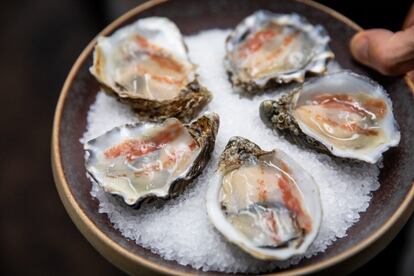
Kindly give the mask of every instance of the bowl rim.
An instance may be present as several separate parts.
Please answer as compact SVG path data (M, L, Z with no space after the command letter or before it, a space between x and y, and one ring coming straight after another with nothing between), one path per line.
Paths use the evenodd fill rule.
M122 23L144 11L170 0L150 0L130 10L111 23L100 32L93 39L81 53L72 67L65 81L58 100L55 112L52 134L51 153L52 170L57 190L67 212L77 227L90 243L108 260L113 264L125 271L134 271L133 266L142 266L143 268L167 274L194 275L193 273L180 271L165 267L154 262L148 260L129 251L102 232L86 214L80 206L72 193L63 169L61 157L59 135L61 119L64 105L70 87L80 67L92 51L98 37L110 33L119 27ZM411 186L400 206L396 210L380 228L376 229L372 235L349 248L343 252L328 259L314 264L310 264L303 267L295 268L265 275L292 275L314 273L328 268L338 264L365 250L382 237L391 232L398 232L410 216L414 209L414 181ZM317 3L312 0L292 0L312 7L327 13L346 24L357 31L363 30L361 27L351 20L338 12L324 5ZM404 79L413 96L414 96L414 82L406 75ZM376 254L382 249L378 248Z

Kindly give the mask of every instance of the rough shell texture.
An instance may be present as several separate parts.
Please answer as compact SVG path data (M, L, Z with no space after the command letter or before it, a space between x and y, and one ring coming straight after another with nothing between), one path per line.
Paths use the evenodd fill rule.
M243 20L228 37L226 43L226 51L225 64L230 80L234 86L241 87L244 91L252 93L285 83L294 82L303 82L306 74L324 74L328 61L334 57L333 53L329 48L328 44L330 39L327 33L323 27L319 25L312 25L303 17L297 14L275 14L268 11L261 10L256 12ZM236 66L231 59L232 54L238 49L238 45L243 42L249 34L260 31L260 28L271 22L284 28L289 27L304 35L303 42L306 46L311 45L310 53L304 55L311 58L296 65L293 70L281 71L273 71L261 77L252 77L247 79L240 74L245 70ZM291 57L291 54L286 55Z
M204 87L199 84L197 80L191 83L184 89L180 93L175 99L160 101L136 98L118 97L118 94L108 87L101 83L103 90L110 95L115 96L121 102L128 104L136 113L141 120L156 122L159 122L171 117L174 117L183 122L189 122L202 111L203 108L211 101L212 97L211 93Z
M188 57L188 52L181 33L175 23L164 17L146 17L138 20L118 30L108 37L99 37L94 50L94 60L90 71L105 91L132 107L141 120L152 121L162 121L170 117L174 117L184 122L190 122L210 101L212 97L210 92L199 84L197 80L196 67Z
M356 161L362 161L370 163L375 163L381 158L381 154L391 147L398 145L400 138L399 127L394 118L393 112L392 103L382 86L370 79L346 70L315 78L306 82L302 86L297 88L275 100L266 100L261 103L260 108L260 116L262 120L267 126L276 130L288 140L294 144L310 148L323 153L327 153L337 157L343 158ZM384 118L378 119L374 114L375 130L384 131L384 140L372 147L371 146L372 140L354 147L339 148L336 144L325 139L317 134L302 121L302 126L293 113L299 99L319 95L316 93L322 93L325 95L333 95L335 98L336 93L353 97L358 93L362 93L368 97L372 97L370 101L379 99L384 106ZM339 118L345 115L337 113ZM354 134L358 134L358 132L353 132L349 131ZM353 119L349 119L351 124Z
M257 157L267 152L262 150L259 146L252 142L248 140L241 137L233 137L229 141L220 157L218 168L220 172L225 173L228 171L235 169L243 165L247 161L251 160L252 156Z
M300 88L294 90L290 93L282 96L276 100L266 100L261 103L260 108L260 116L263 122L269 127L276 130L292 143L301 146L310 148L322 153L331 153L324 145L313 138L303 133L297 123L290 111L292 102L294 95L299 92Z
M286 154L280 150L264 151L259 146L247 139L240 137L232 137L229 141L219 160L218 169L218 180L207 190L207 210L209 217L213 224L225 238L256 258L267 260L285 260L297 255L303 254L317 236L322 218L322 211L319 190L314 180L308 173ZM293 220L307 218L310 226L307 230L300 228L301 234L279 247L258 245L241 233L232 221L231 217L236 217L245 212L250 212L251 208L257 207L269 210L273 207L286 208L290 205L292 209L284 209L290 212L295 209L300 211L292 216ZM224 180L228 176L232 177L233 173L243 168L251 168L258 165L258 177L251 179L251 172L242 176L243 182L235 182L234 186L229 189L223 190ZM274 223L268 221L269 217L265 218L266 222L244 225L249 228L258 226L266 228L269 224L276 228L282 218L270 216L271 220L279 221ZM270 228L278 237L289 228L288 224L281 223L282 227L277 230ZM294 185L285 195L287 182ZM234 198L229 199L229 192L232 196L235 192ZM229 206L230 202L234 202L235 206ZM271 170L266 173L266 167ZM279 180L283 179L281 187ZM221 193L228 193L223 197ZM233 200L239 201L237 204ZM237 181L241 181L239 177ZM296 194L298 197L292 196ZM245 233L253 233L249 231Z
M195 140L200 148L200 151L192 164L185 172L185 174L180 176L173 181L169 185L168 193L164 196L156 195L150 191L135 200L132 204L128 204L125 198L122 198L124 202L134 208L139 208L143 202L150 202L157 198L168 199L178 195L197 177L201 174L210 159L214 147L215 141L219 126L219 117L217 113L208 112L192 122L184 126ZM153 123L144 123L140 122L138 123L117 127L98 137L87 142L84 147L86 152L86 166L89 176L96 182L103 187L104 187L95 174L92 169L93 157L95 154L92 149L99 139L112 132L119 132L127 128L141 127L143 124L158 125ZM108 192L114 195L118 196L119 192L115 190L109 190Z

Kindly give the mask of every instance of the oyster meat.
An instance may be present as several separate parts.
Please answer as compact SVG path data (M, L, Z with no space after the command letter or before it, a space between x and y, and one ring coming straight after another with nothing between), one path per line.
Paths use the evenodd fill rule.
M265 100L260 107L260 116L267 125L277 130L293 143L310 147L322 152L326 152L339 157L375 163L381 158L382 153L392 146L397 146L400 140L399 128L394 118L391 100L380 85L367 78L348 71L341 71L305 82L302 86L288 94L276 100Z
M323 27L319 25L313 26L303 17L297 14L275 14L264 10L256 12L243 20L228 37L226 43L226 50L225 65L231 81L235 86L240 87L248 92L255 92L280 83L287 83L292 81L303 82L306 73L321 74L325 72L327 62L335 56L328 47L329 37Z
M212 94L198 83L194 65L189 59L186 46L179 30L175 24L166 18L158 17L142 18L130 25L123 27L108 37L99 37L94 52L94 61L90 70L105 91L115 96L121 101L129 104L142 119L154 121L163 120L170 117L175 117L185 122L189 121L211 100Z
M232 137L228 143L220 158L218 169L218 180L207 189L207 209L210 220L218 230L225 238L256 258L263 259L285 260L293 256L303 254L316 237L321 223L322 211L318 187L310 175L285 153L279 150L265 151L252 142L241 137Z
M207 113L185 126L177 118L170 118L161 123L138 123L117 127L98 137L87 142L84 147L86 153L86 165L87 173L108 193L121 196L125 203L137 208L143 200L156 197L167 198L177 195L203 171L209 159L214 146L219 124L219 116L215 113Z

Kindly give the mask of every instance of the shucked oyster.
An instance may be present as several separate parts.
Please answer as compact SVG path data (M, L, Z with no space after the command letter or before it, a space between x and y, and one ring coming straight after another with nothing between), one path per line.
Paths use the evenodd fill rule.
M220 158L218 168L219 180L209 187L207 194L207 209L209 217L216 228L231 242L237 245L256 258L267 259L283 260L299 254L303 254L315 238L321 225L322 211L318 188L313 179L308 173L282 151L277 150L265 151L249 140L239 137L232 137L228 143Z
M119 100L128 104L135 110L142 119L154 121L174 117L186 122L192 119L211 99L211 93L199 84L196 77L195 66L189 59L181 33L175 24L166 18L158 17L151 17L141 19L130 25L122 28L109 37L100 37L95 48L93 66L89 69L107 93L117 96Z
M177 195L203 171L209 159L215 143L215 139L219 125L219 116L215 113L207 113L196 120L187 125L183 125L180 121L174 118L167 119L162 123L139 123L117 127L98 137L86 143L84 148L87 152L86 167L88 173L106 192L121 196L127 204L137 208L144 199L154 197L167 198Z
M225 65L233 85L238 86L249 92L254 92L279 83L287 83L292 81L303 82L306 73L320 74L326 71L326 65L329 59L333 58L334 54L329 50L328 43L330 39L323 27L319 25L313 26L304 18L296 14L275 14L268 11L258 11L242 21L228 37L226 43L226 52Z
M390 147L398 145L400 138L398 126L394 118L391 101L382 87L378 84L367 78L348 71L344 71L306 81L303 86L276 100L265 100L260 107L260 116L266 124L282 133L287 139L296 144L308 146L323 152L328 152L339 157L360 160L371 163L376 163L380 158L382 153Z

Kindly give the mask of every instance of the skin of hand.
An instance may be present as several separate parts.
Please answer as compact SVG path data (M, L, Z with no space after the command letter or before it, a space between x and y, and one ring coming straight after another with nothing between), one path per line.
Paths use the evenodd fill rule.
M402 30L395 33L385 29L371 29L358 32L351 40L350 45L351 53L356 60L376 70L385 75L395 76L407 73L408 77L414 82L414 3L413 3L404 22Z

